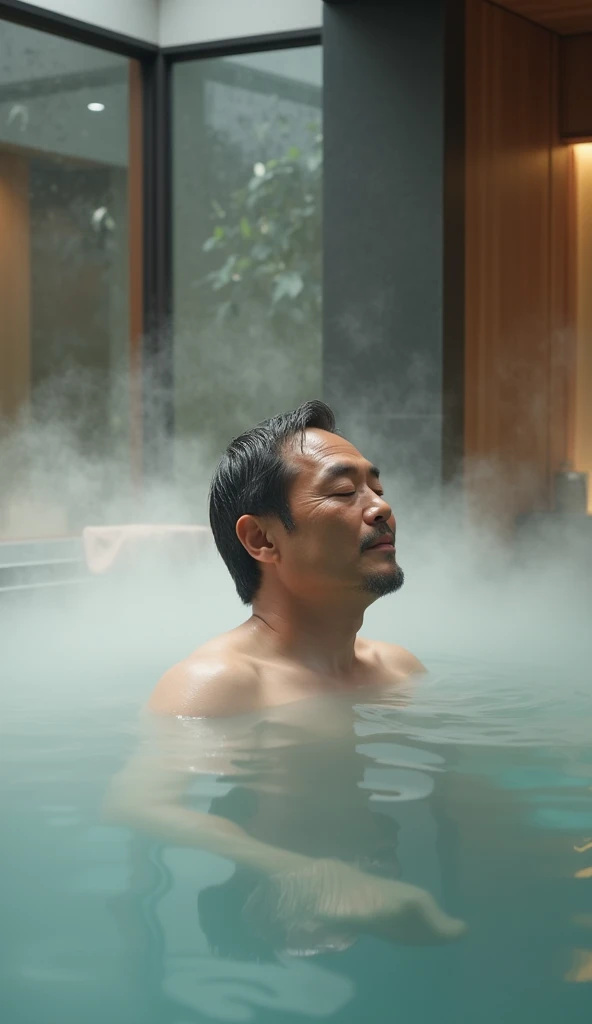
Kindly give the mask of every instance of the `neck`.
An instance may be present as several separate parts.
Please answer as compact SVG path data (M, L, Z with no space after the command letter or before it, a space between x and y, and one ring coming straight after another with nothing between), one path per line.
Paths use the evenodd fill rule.
M353 670L355 663L355 644L356 636L363 623L363 617L367 602L362 595L348 595L346 600L342 594L339 599L327 595L313 600L305 600L285 591L270 593L264 583L253 604L253 622L266 634L274 654L289 658L312 670L342 677Z

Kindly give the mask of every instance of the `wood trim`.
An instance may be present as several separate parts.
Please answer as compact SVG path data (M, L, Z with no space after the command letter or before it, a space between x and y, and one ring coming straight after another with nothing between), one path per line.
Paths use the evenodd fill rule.
M0 148L0 404L0 417L15 418L28 398L30 390L30 312L31 295L30 266L29 163L24 156Z
M496 4L514 14L561 35L584 33L592 31L592 8L589 0L493 0Z
M142 353L144 326L144 308L143 225L144 207L143 184L143 91L141 66L136 60L129 60L129 138L128 187L129 249L129 336L130 378L130 454L132 479L135 484L139 484L142 473Z

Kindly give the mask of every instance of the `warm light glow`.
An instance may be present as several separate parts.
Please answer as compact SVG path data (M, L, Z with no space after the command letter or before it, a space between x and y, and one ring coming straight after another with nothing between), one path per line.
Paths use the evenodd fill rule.
M577 949L572 951L572 965L565 977L566 981L572 983L587 983L592 982L592 951L587 949Z
M592 348L589 340L592 334L592 294L589 285L592 273L592 143L586 142L574 146L576 218L575 261L574 271L576 279L576 353L573 463L578 471L588 473L588 513L592 514L592 407L590 400L592 385Z
M96 102L92 102L88 104L88 110L94 112L100 112L104 111L105 107L104 103Z

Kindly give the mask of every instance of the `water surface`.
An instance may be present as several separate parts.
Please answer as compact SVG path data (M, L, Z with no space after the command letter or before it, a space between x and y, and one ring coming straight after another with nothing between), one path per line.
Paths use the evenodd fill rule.
M102 819L101 804L111 781L146 740L138 724L138 710L163 666L125 661L101 641L99 629L89 658L46 636L36 644L6 632L7 671L2 690L1 751L3 949L0 964L2 1019L9 1024L104 1024L245 1021L280 1024L311 1020L391 1022L457 1021L588 1024L592 1016L592 716L588 672L577 665L565 673L431 658L429 677L403 692L350 694L300 702L267 714L216 723L179 720L168 737L188 778L187 807L222 814L268 842L318 858L338 857L376 876L405 880L430 892L448 913L467 922L467 936L446 946L414 947L364 935L338 952L287 948L286 933L270 918L253 931L241 914L258 881L230 862L198 848L188 849Z

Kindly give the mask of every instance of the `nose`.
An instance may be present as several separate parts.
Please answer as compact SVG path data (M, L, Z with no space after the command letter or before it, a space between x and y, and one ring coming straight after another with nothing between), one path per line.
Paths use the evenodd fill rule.
M395 521L392 509L384 497L372 492L372 499L368 504L364 512L364 520L369 526L380 522L390 522L394 531L395 525Z

